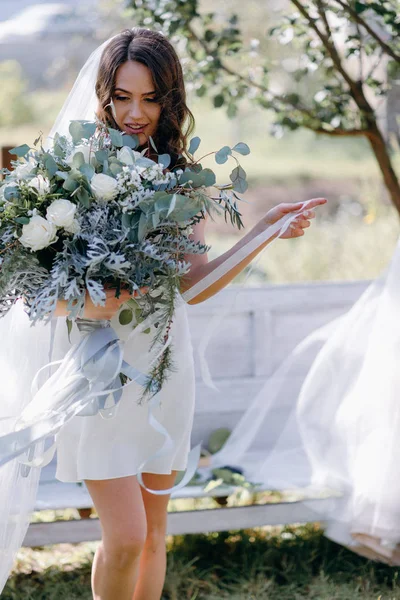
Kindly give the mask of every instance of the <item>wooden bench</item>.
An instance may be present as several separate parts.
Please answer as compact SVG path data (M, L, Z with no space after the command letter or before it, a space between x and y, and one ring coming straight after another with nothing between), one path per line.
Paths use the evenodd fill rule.
M212 377L220 392L213 391L202 382L195 354L197 384L196 391L196 408L192 440L193 445L203 440L206 444L211 431L219 427L233 428L247 407L248 399L253 397L276 368L299 341L312 331L348 310L366 288L369 282L334 282L287 285L275 285L242 289L237 296L234 310L222 323L218 332L211 340L206 354ZM168 516L168 534L178 534L228 530L259 526L310 522L318 520L318 510L320 502L331 502L327 499L302 501L178 512L170 512ZM61 542L75 542L96 540L101 538L100 525L97 518L31 524L24 541L24 546L36 546ZM92 502L85 485L61 483L55 479L55 460L42 470L35 510L76 508L81 509L91 507ZM237 292L233 286L224 290L206 302L188 307L190 329L195 350L208 322L214 313L232 301ZM185 498L226 496L235 490L226 486L217 488L206 494L201 486L188 486L174 494L173 498ZM283 406L288 406L296 388L309 368L311 358L300 365L295 377L285 384ZM260 451L267 454L269 437L266 431L265 446ZM273 433L274 422L273 414L269 424ZM277 410L283 410L281 402Z

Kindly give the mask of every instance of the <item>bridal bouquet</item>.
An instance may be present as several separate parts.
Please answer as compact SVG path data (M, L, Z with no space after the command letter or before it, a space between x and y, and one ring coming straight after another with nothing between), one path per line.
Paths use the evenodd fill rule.
M10 152L18 157L11 171L3 170L4 181L0 183L0 316L4 315L19 298L24 297L26 312L33 323L51 317L59 300L67 301L67 325L82 316L87 293L95 305L104 305L106 298L105 289L113 288L117 298L123 289L138 295L126 303L119 315L121 324L134 326L156 312L158 316L152 346L165 339L172 319L181 278L191 268L184 255L206 253L210 247L189 240L193 225L207 215L222 214L239 228L243 225L236 201L247 186L245 173L232 153L249 154L247 144L241 143L232 148L226 146L214 153L216 162L221 165L231 157L237 162L228 185L217 186L215 173L192 158L201 143L199 138L192 138L189 151L193 161L182 168L168 170L172 158L166 154L158 155L154 142L150 140L157 160L149 159L145 151L137 152L138 139L97 122L85 121L72 121L69 129L72 138L55 135L52 146L44 150L39 137L33 148L23 144ZM171 348L167 347L151 372L145 392L160 390L171 366ZM215 186L220 194L212 198L205 192L209 186Z

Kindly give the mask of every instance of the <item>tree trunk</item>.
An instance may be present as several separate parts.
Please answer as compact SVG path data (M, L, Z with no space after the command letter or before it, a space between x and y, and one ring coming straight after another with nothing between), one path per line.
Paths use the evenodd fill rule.
M376 123L371 124L370 134L368 138L373 151L383 176L384 182L394 205L399 213L400 215L400 185L399 180L394 170L387 146L381 131Z
M400 216L400 183L395 171L390 157L388 145L382 132L378 124L375 111L369 103L364 93L362 81L357 81L352 87L351 92L356 103L363 114L368 124L368 131L367 135L368 139L380 168L383 178L385 184L392 202Z

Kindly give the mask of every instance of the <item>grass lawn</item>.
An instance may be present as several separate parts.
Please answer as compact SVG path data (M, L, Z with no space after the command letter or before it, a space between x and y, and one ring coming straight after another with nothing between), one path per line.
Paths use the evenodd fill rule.
M252 530L175 537L168 539L168 571L162 600L359 600L400 600L399 569L371 562L326 539L316 524L303 526L269 527ZM1 598L6 600L91 600L90 575L92 559L97 543L87 543L74 545L66 544L40 549L21 549L13 575L10 578Z

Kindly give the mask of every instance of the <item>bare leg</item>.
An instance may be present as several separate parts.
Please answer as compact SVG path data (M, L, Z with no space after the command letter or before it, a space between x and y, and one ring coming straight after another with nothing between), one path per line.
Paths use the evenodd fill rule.
M166 495L158 496L147 492L141 487L142 495L146 513L147 523L147 535L140 561L139 575L132 600L160 600L164 583L166 571L166 548L165 543L167 515L167 507L170 496ZM143 474L144 483L151 489L165 489L173 486L177 472L173 471L171 475Z
M96 552L92 569L92 591L94 600L132 600L133 593L138 573L140 558L146 539L146 515L139 484L135 476L129 476L120 478L104 480L84 480L87 486L100 520L102 531L102 540Z

